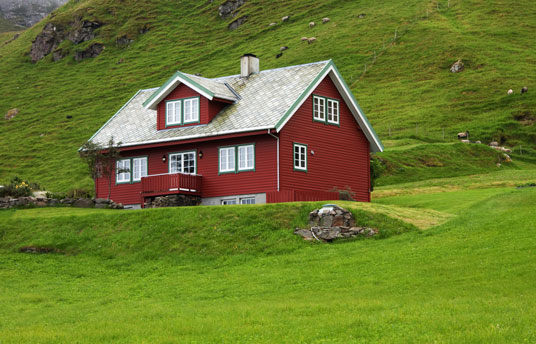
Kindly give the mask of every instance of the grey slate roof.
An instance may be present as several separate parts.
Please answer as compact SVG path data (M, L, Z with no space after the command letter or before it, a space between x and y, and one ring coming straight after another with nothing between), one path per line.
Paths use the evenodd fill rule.
M262 71L245 79L238 75L209 79L187 74L189 78L211 91L216 95L221 94L236 97L235 92L239 97L236 102L225 107L209 124L203 125L169 129L157 131L156 126L156 111L147 109L142 105L158 88L147 89L138 91L90 140L96 143L105 145L113 135L114 142L121 142L123 146L172 141L242 132L275 128L277 124L296 101L330 61L323 61L307 64ZM225 84L231 86L235 93L230 90Z

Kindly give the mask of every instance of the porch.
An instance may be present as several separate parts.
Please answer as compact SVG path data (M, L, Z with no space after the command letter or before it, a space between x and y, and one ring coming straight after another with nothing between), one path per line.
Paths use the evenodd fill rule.
M145 204L145 199L149 197L177 194L186 194L200 196L202 189L202 176L200 175L177 173L170 174L167 173L163 174L151 175L141 178L141 204Z

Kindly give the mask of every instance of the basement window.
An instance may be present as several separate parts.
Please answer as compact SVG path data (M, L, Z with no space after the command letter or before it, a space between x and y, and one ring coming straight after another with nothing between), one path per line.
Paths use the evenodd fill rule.
M221 205L235 205L237 204L237 200L235 199L223 199L225 200L221 200Z
M255 198L253 197L248 197L246 198L241 198L240 200L240 204L255 204L256 202L255 203Z

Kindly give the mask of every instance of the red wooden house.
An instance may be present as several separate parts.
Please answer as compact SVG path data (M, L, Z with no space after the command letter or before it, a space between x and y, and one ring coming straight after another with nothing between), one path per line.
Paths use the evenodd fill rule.
M144 201L156 196L182 193L200 196L203 204L241 204L309 200L324 200L338 198L338 190L346 190L358 201L370 201L369 153L383 150L382 144L332 61L326 61L263 71L259 71L259 59L248 53L241 58L241 74L213 79L177 72L160 88L140 90L99 130L89 139L95 143L106 144L112 136L116 142L121 142L121 159L117 161L117 171L111 193L111 200L134 207L143 206ZM108 183L103 177L95 180L97 197L108 197Z

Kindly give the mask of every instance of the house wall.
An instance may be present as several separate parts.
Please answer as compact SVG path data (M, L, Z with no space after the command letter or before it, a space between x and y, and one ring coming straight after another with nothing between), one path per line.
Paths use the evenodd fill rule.
M183 84L180 84L162 101L157 105L157 129L160 130L188 126L203 124L209 123L221 110L227 104L223 102L215 101L216 100L210 101L194 90ZM185 98L189 98L190 97L200 97L200 122L182 125L166 126L166 101Z
M197 174L202 175L202 197L205 198L264 193L277 190L277 183L276 140L267 134L196 143L180 144L170 146L127 151L121 154L125 157L148 156L148 175L168 173L169 159L168 154L178 152L196 150L197 166ZM243 144L255 143L255 171L223 174L219 175L218 147ZM115 177L112 182L112 188L111 199L118 203L129 204L137 204L141 202L141 183L125 184L115 184ZM106 198L108 194L108 182L104 177L96 180L97 188L97 197ZM199 159L198 155L201 150L204 158ZM162 162L162 155L166 155L166 163Z
M369 143L349 109L346 105L330 77L326 77L313 92L313 94L339 99L340 109L340 126L326 124L313 121L313 106L312 95L310 95L280 132L280 190L316 190L321 191L348 190L354 193L353 199L360 201L370 201L370 172ZM307 172L294 170L293 143L307 144ZM315 155L310 155L313 150Z

